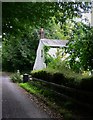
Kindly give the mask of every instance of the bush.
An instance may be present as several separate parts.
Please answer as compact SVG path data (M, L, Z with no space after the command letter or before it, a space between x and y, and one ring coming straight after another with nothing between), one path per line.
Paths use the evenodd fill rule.
M66 78L65 78L64 74L57 71L48 71L46 68L45 70L33 71L31 73L32 77L33 77L44 80L50 82L57 83L55 84L59 84L62 85L60 84L66 85L67 83L71 83L67 81L69 80Z
M10 79L15 83L21 83L22 82L22 78L20 74L21 73L15 73L11 75Z
M67 76L67 72L65 75L65 73L61 73L61 72L50 69L51 70L45 69L44 70L34 71L31 72L32 77L33 77L44 80L46 81L55 83L61 85L65 85L65 86L74 88L83 90L92 91L93 91L93 76L89 76L85 77L87 76L82 76L82 74L74 74L76 73L68 74Z
M64 82L65 79L63 74L58 72L54 72L56 73L53 73L53 79L52 77L53 81L51 81L57 84L64 84L65 80Z
M93 76L92 76L88 78L82 78L80 85L80 88L86 90L90 90L92 93L93 89Z
M32 77L34 77L40 79L47 80L45 81L51 82L52 77L52 73L49 72L44 70L39 70L37 71L32 71L31 73Z

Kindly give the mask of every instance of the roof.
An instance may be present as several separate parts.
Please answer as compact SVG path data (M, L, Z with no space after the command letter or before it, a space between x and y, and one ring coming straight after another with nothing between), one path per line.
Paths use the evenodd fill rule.
M66 46L66 42L67 44L68 40L60 40L48 39L41 39L41 41L44 45L52 47L62 47Z

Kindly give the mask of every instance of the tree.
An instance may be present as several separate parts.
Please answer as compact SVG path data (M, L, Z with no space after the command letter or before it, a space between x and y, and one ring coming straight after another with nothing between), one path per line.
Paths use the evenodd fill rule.
M38 30L42 27L46 28L49 30L50 26L51 26L51 29L56 29L52 27L53 22L52 21L53 18L55 18L56 25L57 24L59 24L59 26L63 27L63 25L67 19L70 19L76 16L80 16L80 8L85 9L87 8L88 4L86 3L63 3L56 2L50 3L52 2L44 3L46 2L38 3L40 2L35 3L33 2L28 3L24 2L20 3L14 2L9 2L5 3L2 3L2 10L3 14L2 18L3 20L2 24L3 28L2 33L3 31L3 67L11 68L11 70L15 69L15 70L20 68L24 70L24 69L28 68L29 70L31 67L31 70L34 63L36 50L39 41ZM47 32L49 33L51 31ZM59 35L56 36L59 37Z
M50 10L53 9L54 9L55 6L52 5L52 3L38 3L40 2L36 3L32 2L30 3L26 2L28 3L24 2L26 3L22 2L22 3L13 2L11 3L3 3L2 9L3 15L3 32L7 32L5 33L11 32L9 33L13 32L14 32L14 33L18 31L18 29L22 30L23 29L22 25L23 27L23 24L27 23L31 23L29 24L34 27L40 26L44 26L48 23L48 19L49 20L51 16L53 16L54 11ZM53 4L55 4L54 2Z
M93 68L93 28L82 23L78 23L80 22L76 23L75 24L75 28L74 28L72 33L71 38L68 44L68 48L66 49L66 53L67 51L70 55L67 61L69 62L67 62L71 69L72 69L78 72L80 71L87 70L92 70Z
M7 35L4 39L3 37L4 41L3 39L3 50L2 61L3 69L7 70L8 69L9 71L13 71L18 70L18 69L22 71L26 71L32 69L34 64L35 59L36 51L38 44L39 39L37 33L37 31L35 30L31 32L30 31L25 33L18 37L12 36L12 35L7 37Z
M30 22L30 25L33 26L37 27L38 26L47 26L48 23L53 16L55 16L55 20L57 24L58 23L60 22L61 28L64 22L65 22L67 18L72 19L73 17L80 16L81 14L81 10L86 10L90 7L88 2L86 3L81 3L83 2L78 3L70 2L52 2L54 3L48 2L41 2L43 3L37 2L29 2L31 3L25 2L20 3L18 2L5 2L7 3L2 3L2 9L3 15L2 17L3 21L2 26L3 24L3 32L13 32L14 30L14 34L16 32L16 28L22 28L23 24L26 23Z

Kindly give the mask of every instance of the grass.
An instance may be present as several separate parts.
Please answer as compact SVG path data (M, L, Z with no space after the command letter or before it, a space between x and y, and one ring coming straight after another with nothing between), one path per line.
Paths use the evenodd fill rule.
M62 117L63 115L65 120L71 120L69 119L73 120L71 119L73 115L72 116L72 112L69 108L68 110L68 106L71 106L71 103L69 101L61 100L63 99L58 99L58 97L53 94L53 92L46 90L43 89L35 86L33 85L29 82L27 83L19 83L20 86L30 93L33 94L42 99L42 102L43 100L45 104L46 103L50 108L54 110L55 110L58 114L59 112Z
M28 93L34 93L32 94L38 95L40 91L37 89L38 88L34 86L29 83L22 83L18 84L23 88L27 90L26 91L30 92Z

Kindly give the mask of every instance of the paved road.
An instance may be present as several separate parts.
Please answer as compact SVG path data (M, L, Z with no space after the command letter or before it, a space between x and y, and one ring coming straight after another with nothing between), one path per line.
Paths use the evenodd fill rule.
M49 118L49 116L45 112L38 108L36 104L30 100L30 99L26 94L23 89L18 86L17 84L13 83L10 81L8 76L2 76L2 100L3 98L2 107L2 117L5 118Z
M2 116L2 82L1 71L0 73L0 120L1 120Z

